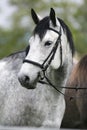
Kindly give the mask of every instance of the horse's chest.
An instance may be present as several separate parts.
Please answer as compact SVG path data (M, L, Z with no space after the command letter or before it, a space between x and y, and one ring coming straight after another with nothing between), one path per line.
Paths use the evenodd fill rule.
M9 93L7 97L3 108L5 108L1 111L5 114L2 114L2 116L1 123L5 125L25 125L34 126L38 126L42 125L43 122L48 118L52 118L56 115L57 107L58 104L57 103L55 100L54 96L52 94L51 95L49 91L45 91L45 93L38 90L39 91L32 91L25 89L21 88L23 89L21 89L17 91L15 91L9 90Z

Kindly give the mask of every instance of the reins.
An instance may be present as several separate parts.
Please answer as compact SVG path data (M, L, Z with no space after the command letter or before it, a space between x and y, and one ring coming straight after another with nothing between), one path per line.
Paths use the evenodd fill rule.
M41 80L38 82L42 84L50 85L52 87L58 92L61 93L65 97L69 98L71 100L76 98L80 98L81 96L79 96L77 97L77 96L75 97L75 96L69 96L60 91L58 88L62 88L62 89L75 90L76 93L78 90L84 90L84 89L87 89L86 87L82 88L81 87L58 86L58 88L57 88L57 86L56 86L48 79L46 75L44 77L45 77L46 81L43 81ZM46 81L48 81L46 82ZM87 95L86 95L87 96Z
M23 63L27 63L32 64L40 68L41 68L41 70L39 74L39 81L38 82L42 84L46 84L51 86L52 87L58 92L62 94L62 95L70 98L70 100L76 97L70 96L72 97L68 96L67 96L57 88L58 87L54 85L46 75L46 71L54 58L56 52L59 45L60 45L60 58L61 64L60 62L60 67L62 67L62 51L61 36L61 26L59 32L51 28L48 29L51 30L55 32L59 35L51 51L48 56L41 65L40 63L30 60L26 59L24 59ZM65 89L69 89L73 90L71 89L78 91L78 90L87 89L87 88L83 87L85 88L77 87L72 87L64 86L66 87L62 86L57 86L60 88ZM44 80L45 78L45 82Z

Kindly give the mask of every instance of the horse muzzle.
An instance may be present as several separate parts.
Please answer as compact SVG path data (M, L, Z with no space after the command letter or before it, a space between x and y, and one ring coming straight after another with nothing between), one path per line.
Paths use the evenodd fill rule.
M38 76L32 81L31 81L29 76L24 75L20 75L19 73L18 78L18 79L21 85L26 88L29 89L35 89L36 87L36 85L38 81Z

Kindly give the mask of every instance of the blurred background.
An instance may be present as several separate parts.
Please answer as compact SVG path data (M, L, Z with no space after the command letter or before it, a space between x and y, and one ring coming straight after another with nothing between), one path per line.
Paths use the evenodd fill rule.
M32 8L40 15L44 17L44 16L49 15L50 8L52 7L55 9L57 16L63 19L64 21L69 27L73 35L75 46L77 52L77 56L81 57L87 53L87 0L0 0L0 58L1 58L10 54L10 53L18 51L24 49L28 44L29 37L32 35L32 32L35 26L32 20L30 13Z

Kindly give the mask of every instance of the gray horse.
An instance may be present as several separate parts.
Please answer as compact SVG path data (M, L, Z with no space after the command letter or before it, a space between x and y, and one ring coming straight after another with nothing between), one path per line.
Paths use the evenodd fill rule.
M56 17L55 12L51 7L50 14L50 15L42 19L39 19L39 18L34 11L34 10L31 11L32 17L36 25L35 30L34 28L33 34L29 41L29 47L24 51L19 52L11 55L5 58L0 61L0 124L2 125L17 126L28 126L41 127L39 126L46 127L55 127L60 128L61 123L64 113L65 109L65 105L64 94L65 90L60 86L65 86L68 77L71 69L72 67L72 59L74 52L74 47L71 33L67 25L61 19Z

